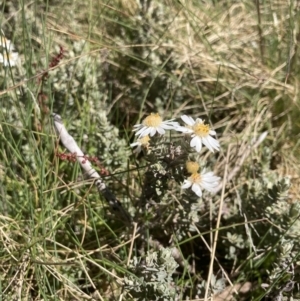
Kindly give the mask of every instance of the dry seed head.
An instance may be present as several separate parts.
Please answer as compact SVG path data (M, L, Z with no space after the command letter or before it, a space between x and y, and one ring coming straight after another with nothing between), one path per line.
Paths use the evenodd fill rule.
M197 162L189 161L187 161L186 164L186 168L189 173L193 174L197 173L200 166L199 165Z

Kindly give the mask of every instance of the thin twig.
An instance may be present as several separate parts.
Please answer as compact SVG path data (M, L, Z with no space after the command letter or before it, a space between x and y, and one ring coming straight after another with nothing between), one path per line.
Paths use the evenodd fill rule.
M218 215L216 226L216 229L214 237L212 250L211 254L211 258L208 276L205 294L204 300L206 301L207 299L212 275L213 271L213 267L215 259L215 256L218 238L219 231L222 213L223 209L222 210L224 200L225 188L225 184L227 180L228 176L228 165L230 153L230 146L228 149L226 160L226 164L224 173L224 177L222 183L222 191L221 198Z

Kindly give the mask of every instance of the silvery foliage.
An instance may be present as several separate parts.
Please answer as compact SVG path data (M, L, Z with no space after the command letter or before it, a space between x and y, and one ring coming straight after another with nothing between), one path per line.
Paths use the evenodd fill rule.
M144 259L135 257L131 260L129 269L133 274L126 275L124 279L126 290L133 296L135 300L142 301L149 301L153 300L158 301L176 300L176 292L172 276L178 266L173 257L170 249L165 249L163 248L158 251L148 252Z
M73 43L73 49L66 52L65 59L74 58L70 63L62 65L50 73L51 77L50 79L55 97L54 103L56 109L61 107L67 100L68 104L68 115L72 116L71 111L77 115L82 113L77 111L77 101L84 109L84 113L88 112L89 120L75 119L68 127L72 133L78 133L78 128L86 128L88 124L93 131L89 133L84 131L85 136L82 145L83 149L91 149L95 152L89 155L95 155L99 157L101 161L105 163L105 166L109 166L114 170L121 167L126 168L127 160L129 153L126 139L120 138L119 129L108 121L107 114L107 95L105 85L102 79L103 66L103 62L97 58L91 55L87 55L89 51L89 45L87 41L82 40ZM81 55L82 54L81 58L76 58Z
M221 292L225 289L226 285L226 279L222 277L218 279L214 274L212 274L209 290L210 294L214 294L213 295L217 294ZM197 296L195 297L199 298L204 296L207 285L207 281L203 280L202 283L197 286L198 291L197 292Z
M274 300L281 301L290 299L285 299L284 295L290 295L294 288L296 282L295 275L295 269L300 266L298 261L297 263L298 253L295 249L294 251L294 244L292 240L285 240L284 237L281 241L276 253L279 254L276 261L273 265L273 269L268 271L269 276L268 283L263 283L262 287L267 291L266 300Z

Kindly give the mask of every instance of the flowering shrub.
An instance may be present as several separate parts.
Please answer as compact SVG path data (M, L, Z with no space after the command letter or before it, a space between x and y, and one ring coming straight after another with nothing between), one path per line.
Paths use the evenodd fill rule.
M215 150L219 150L219 142L210 136L212 135L216 135L216 132L212 130L209 125L204 123L201 119L197 118L196 121L191 117L184 115L180 117L187 125L182 127L178 122L174 122L174 119L163 121L162 117L157 113L152 113L144 119L142 123L134 126L134 131L137 131L135 135L139 137L137 142L131 144L131 147L137 147L135 152L139 152L143 149L145 151L146 159L148 154L151 157L153 153L156 153L157 146L159 143L172 145L172 149L177 149L181 156L186 158L191 157L195 154L193 147L200 154L202 147L202 142L212 153ZM204 189L211 192L219 185L220 177L214 176L213 172L205 172L205 169L198 173L200 166L197 162L187 161L186 164L186 171L191 174L184 182L182 186L182 189L192 188L192 190L198 197L202 197L202 190ZM190 144L191 148L186 147L187 142L186 137L179 138L171 135L170 141L162 141L161 138L166 134L165 130L172 130L176 132L182 132L187 136L191 136ZM177 164L176 169L178 170L178 174L185 169L181 164ZM171 159L172 154L170 149L168 156ZM159 158L157 157L159 164L163 164ZM175 176L175 180L179 180L179 178ZM150 138L156 135L153 140Z

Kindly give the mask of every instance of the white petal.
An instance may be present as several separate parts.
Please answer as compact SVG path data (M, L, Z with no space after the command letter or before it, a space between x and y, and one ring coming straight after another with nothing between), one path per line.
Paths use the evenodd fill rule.
M169 123L174 122L175 118L172 119L163 121L165 123Z
M163 121L164 124L175 125L173 126L179 125L179 123L174 121L174 119L169 120Z
M204 123L202 119L201 118L197 118L196 120L196 124L197 123L203 124Z
M149 128L149 133L147 133L147 136L150 132L150 136L153 137L156 133L156 128L152 127ZM144 136L146 136L145 134Z
M201 176L202 178L201 185L203 188L209 191L212 191L218 186L220 178L214 175L213 172L209 172L204 174L202 172Z
M139 145L141 143L139 142L133 142L135 143L131 143L130 146L130 147L134 147Z
M194 119L193 118L186 115L182 115L181 118L187 125L193 126L195 123Z
M205 171L204 169L201 173L202 178L210 177L214 175L215 174L211 171L209 172L205 172Z
M215 139L210 136L206 136L208 137L202 138L203 142L204 145L212 152L214 152L214 148L215 150L219 150L219 142Z
M214 182L218 180L219 178L220 177L216 177L213 172L207 172L209 173L201 174L202 179L205 181L210 182Z
M140 153L142 150L142 146L140 145L136 148L135 152L138 153Z
M133 126L135 128L134 131L138 129L140 127L144 125L141 124L137 124Z
M187 189L187 188L191 187L192 183L192 182L188 180L184 180L184 182L181 187L183 189Z
M165 131L163 127L162 128L162 124L161 126L156 128L157 132L161 135L164 135L165 133Z
M142 128L138 131L137 131L135 135L137 136L138 134L140 138L146 136L150 133L151 129L151 128L144 127Z
M193 130L182 126L177 126L179 127L175 127L174 130L185 133L193 133Z
M161 128L168 129L172 129L175 127L173 125L165 124L164 123L160 125Z
M200 138L197 136L196 136L191 140L190 145L191 147L195 147L196 151L199 152L201 151L202 145L201 138Z
M208 191L212 191L217 185L216 185L212 183L206 183L202 182L201 184L202 188Z
M192 189L195 193L197 195L200 197L202 196L202 191L200 185L199 185L195 183L192 185Z
M176 127L180 125L178 122L169 122L167 123L173 126Z
M219 148L220 146L218 140L217 140L214 138L210 136L208 136L206 137L211 145L212 146L215 148Z
M204 145L212 152L214 152L214 148L212 147L207 139L208 138L203 138L202 140Z
M141 145L138 145L138 146L133 152L137 154L140 153L142 149Z
M209 141L213 148L214 147L218 152L220 147L219 141L214 138L209 136Z

